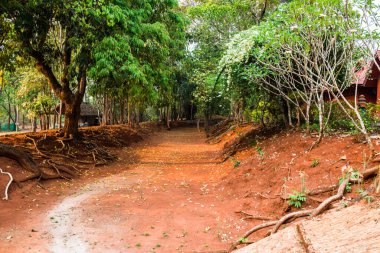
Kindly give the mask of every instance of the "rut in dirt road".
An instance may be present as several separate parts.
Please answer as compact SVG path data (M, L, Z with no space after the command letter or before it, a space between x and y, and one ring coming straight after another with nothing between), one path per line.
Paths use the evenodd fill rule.
M54 252L179 252L219 250L225 248L230 235L225 225L234 219L227 220L225 211L220 197L212 192L212 186L225 172L225 168L215 162L220 150L220 146L205 144L205 135L192 128L183 128L157 134L150 139L132 148L125 148L119 155L121 160L112 166L116 166L125 171L84 186L80 191L64 200L49 212L46 223L52 236L48 251ZM134 157L135 161L131 163L130 158Z

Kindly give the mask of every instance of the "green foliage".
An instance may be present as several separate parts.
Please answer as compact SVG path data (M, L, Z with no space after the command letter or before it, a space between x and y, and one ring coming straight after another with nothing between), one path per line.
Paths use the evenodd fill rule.
M319 158L315 158L315 160L314 158L311 164L310 167L313 168L319 165Z
M337 104L333 103L331 113L330 119L329 130L337 130L350 132L357 133L357 130L354 125L352 121L342 110ZM368 132L374 132L376 129L376 124L378 120L378 116L377 112L380 108L380 106L372 103L367 103L365 111L361 111L362 118ZM353 112L351 110L350 116L355 117Z
M352 171L347 173L343 175L339 179L339 184L340 186L343 182L345 180L349 177L354 180L356 180L360 178L360 172L356 170L352 170ZM346 185L345 190L347 192L351 192L352 190L351 184L349 181Z
M264 155L264 152L261 147L257 146L259 147L256 147L256 150L261 159L263 159Z
M49 81L50 86L56 96L66 104L71 104L75 101L82 101L86 89L87 81L90 85L91 95L98 97L105 95L120 100L128 96L128 102L137 105L138 109L143 109L148 105L157 105L159 96L168 103L173 103L172 99L176 82L176 74L181 71L179 67L179 62L184 55L186 18L178 10L178 4L176 0L162 1L141 0L126 1L110 0L68 1L62 0L52 1L28 0L26 1L8 1L0 4L1 28L5 31L2 35L0 49L0 60L5 55L14 55L11 63L15 63L19 56L28 60L33 59L28 64L37 63L38 68ZM49 94L37 98L40 102L39 106L45 107L49 103L48 99ZM1 61L3 68L11 64ZM9 44L15 45L12 47L3 47Z
M224 54L219 63L219 69L225 69L227 88L226 88L233 102L243 98L246 111L253 112L253 118L268 117L268 111L259 109L262 105L261 101L254 97L261 97L257 91L260 86L264 94L275 94L284 99L292 101L291 106L300 109L311 94L320 88L307 88L311 81L317 79L337 83L338 89L342 91L351 84L351 71L356 62L362 55L355 46L355 42L362 36L364 32L359 23L359 15L350 3L345 4L338 0L330 1L324 0L310 1L296 0L285 4L281 4L265 21L233 36L228 44ZM334 62L334 58L325 46L326 53L321 56L315 53L314 48L317 41L323 41L327 42L336 41L334 45L339 52L349 51L353 55L339 62ZM322 77L312 65L312 61L329 63L334 65L331 75ZM333 119L332 127L345 127L353 122L341 121ZM273 99L268 103L283 106L283 101ZM320 130L319 121L311 125L312 130ZM303 67L310 70L301 76L297 71ZM277 106L273 115L279 115L279 107ZM310 103L316 103L316 99L313 95ZM305 59L301 65L296 59ZM369 122L366 126L373 124ZM285 109L281 112L285 114ZM327 118L327 113L323 116Z
M303 205L301 204L307 201L305 193L294 191L293 190L293 194L289 194L289 199L288 204L291 206L295 206L293 207L299 208Z
M240 166L241 162L238 160L234 158L232 158L232 161L234 165L234 168L238 168Z
M356 191L359 193L360 197L366 200L368 202L366 203L370 203L373 202L374 198L371 196L369 196L368 192L365 190L361 188Z
M238 240L242 243L244 243L248 241L248 239L249 238L243 237Z
M241 93L237 93L224 85L228 81L223 74L225 68L217 66L223 55L224 50L228 47L233 48L238 55L231 56L231 58L243 56L240 50L242 46L236 47L227 45L228 40L235 34L248 28L253 24L257 24L263 17L263 7L267 11L273 8L277 1L268 1L265 6L264 1L250 1L234 0L230 1L214 0L203 1L196 5L187 6L186 10L188 16L193 22L189 27L188 32L192 42L188 57L191 82L195 84L196 88L193 93L199 115L206 116L211 113L220 114L227 114L232 112L229 104L237 104L239 99L242 98ZM239 109L243 112L245 108L239 105ZM249 88L244 93L250 93Z

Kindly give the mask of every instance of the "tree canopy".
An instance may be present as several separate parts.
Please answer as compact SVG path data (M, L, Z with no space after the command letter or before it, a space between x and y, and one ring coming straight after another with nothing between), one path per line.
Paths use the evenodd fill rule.
M204 119L206 130L213 114L231 117L238 122L254 122L265 126L280 124L287 126L304 125L307 132L318 130L320 137L329 126L329 121L334 110L328 101L342 101L339 105L360 132L367 134L365 122L357 109L349 100L342 99L344 90L350 87L355 77L353 73L373 58L373 51L378 45L378 31L372 28L378 24L378 6L371 1L355 0L344 1L310 0L277 1L273 0L248 1L244 0L208 0L190 1L160 0L128 1L116 0L80 1L55 0L11 1L0 3L1 28L0 49L2 111L10 123L17 123L20 116L49 123L50 114L64 114L63 134L67 137L78 137L78 123L80 115L80 105L84 99L98 109L103 124L128 123L133 126L144 120L158 119L170 125L170 120L181 118Z

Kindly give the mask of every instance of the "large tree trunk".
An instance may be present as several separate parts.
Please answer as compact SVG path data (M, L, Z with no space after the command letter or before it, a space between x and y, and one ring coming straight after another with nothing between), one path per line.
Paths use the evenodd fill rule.
M45 130L44 118L41 114L39 118L40 118L40 128L41 132L43 130Z
M80 104L82 103L87 84L87 71L88 65L85 63L78 67L78 71L76 89L71 89L72 85L69 80L69 72L71 61L72 49L69 45L69 40L65 40L63 51L64 51L62 58L63 67L61 79L60 83L52 70L51 66L48 65L42 53L35 50L30 50L30 55L37 60L36 68L46 77L51 88L56 96L65 103L65 121L63 130L65 137L74 138L74 139L78 138L78 123L80 116ZM84 56L88 53L87 49L83 49Z
M66 138L74 138L74 139L78 137L78 127L80 116L80 108L81 100L79 101L73 100L75 101L71 104L70 104L66 102L65 105L65 119L63 131Z

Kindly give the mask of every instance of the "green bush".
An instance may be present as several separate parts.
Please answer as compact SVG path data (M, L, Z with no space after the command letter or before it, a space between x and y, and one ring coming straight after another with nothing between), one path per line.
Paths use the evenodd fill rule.
M358 132L350 118L344 113L338 104L334 103L333 102L331 114L328 126L328 130L336 130L354 132ZM379 110L380 106L371 103L367 103L366 110L361 112L363 119L365 125L367 129L367 131L372 132L376 130L376 124L378 120L377 110ZM356 119L354 112L351 112L351 117Z

